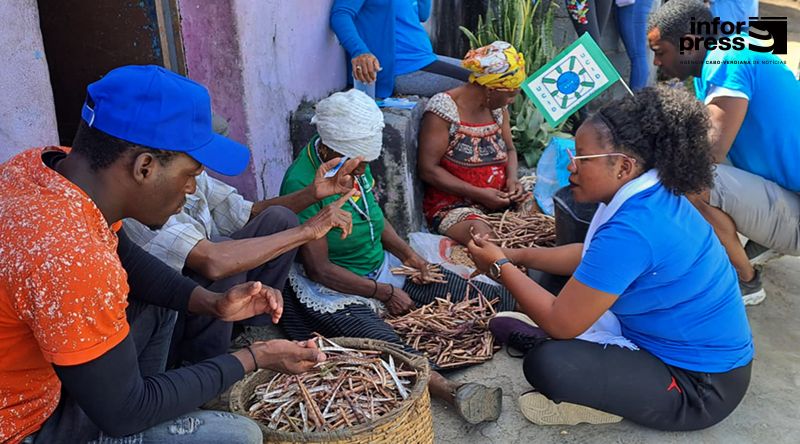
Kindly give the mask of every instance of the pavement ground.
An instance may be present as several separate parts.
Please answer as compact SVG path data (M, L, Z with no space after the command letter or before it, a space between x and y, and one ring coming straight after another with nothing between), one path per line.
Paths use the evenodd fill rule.
M767 298L761 305L746 308L753 332L756 352L749 391L740 406L724 421L706 430L691 432L662 432L648 429L625 420L618 424L565 426L537 426L527 421L518 409L517 397L530 389L522 374L522 360L509 357L505 349L497 353L492 361L451 375L455 380L463 382L471 381L500 386L504 390L502 415L497 422L473 426L463 423L446 404L433 400L433 411L435 442L443 444L490 443L495 444L524 443L616 443L657 443L661 444L684 443L745 443L800 444L800 331L796 323L800 318L800 257L782 257L766 264L763 275Z

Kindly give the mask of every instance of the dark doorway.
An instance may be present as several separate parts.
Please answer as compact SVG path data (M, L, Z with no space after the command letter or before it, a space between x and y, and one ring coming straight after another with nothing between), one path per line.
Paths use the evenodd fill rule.
M179 32L179 18L176 0L98 1L72 0L38 0L40 23L53 91L60 143L69 147L76 132L87 85L97 80L104 74L115 67L132 64L156 64L185 75L185 64Z
M485 16L488 5L488 0L432 0L432 16L434 20L432 41L435 53L461 59L470 48L468 40L458 27L463 26L470 30L474 30L477 26L478 16Z

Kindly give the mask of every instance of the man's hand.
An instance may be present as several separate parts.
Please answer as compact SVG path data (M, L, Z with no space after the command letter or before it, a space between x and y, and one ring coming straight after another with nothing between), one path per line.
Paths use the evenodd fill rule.
M477 269L484 274L488 272L490 266L498 260L505 257L502 249L498 246L488 240L490 234L474 234L467 246L470 256L475 263Z
M216 301L216 309L217 317L224 321L236 321L250 318L258 315L272 313L272 323L277 324L282 314L283 308L283 299L280 291L264 285L260 282L255 281L237 285L228 290L222 297Z
M334 195L347 193L354 188L354 178L352 173L363 161L363 157L360 156L355 158L347 160L339 169L333 177L325 177L325 175L339 164L342 158L338 157L330 160L322 164L318 169L311 185L314 197L317 201L328 197Z
M256 342L250 346L253 351L259 368L266 368L280 373L297 374L311 370L317 363L324 362L326 358L325 354L320 351L313 340L297 342L279 339L262 342Z
M342 230L341 239L347 238L352 230L352 214L340 208L355 194L356 189L351 189L334 202L326 206L315 215L306 221L302 226L305 229L310 233L313 241L322 238L333 228L338 228Z
M406 313L416 308L415 304L408 294L400 288L389 286L388 289L383 291L379 298L376 294L376 298L382 301L391 315L398 316Z
M505 191L507 192L508 199L512 202L518 204L523 202L529 197L529 193L525 191L525 190L521 183L515 178L509 178L506 183Z
M356 57L351 60L353 76L355 79L365 83L371 83L376 81L377 77L377 73L381 68L378 60L372 53L365 53Z
M490 210L496 210L503 209L509 206L511 202L507 193L503 191L492 188L482 188L477 197L477 202Z

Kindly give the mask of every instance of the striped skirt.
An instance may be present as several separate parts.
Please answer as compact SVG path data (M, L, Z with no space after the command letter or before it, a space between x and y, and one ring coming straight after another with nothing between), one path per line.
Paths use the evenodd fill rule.
M289 338L295 340L305 340L317 333L327 337L352 337L376 339L400 345L407 351L416 354L420 353L403 342L393 329L371 307L361 304L352 304L332 313L322 313L312 310L299 301L290 286L287 285L284 295L284 310L280 324ZM403 287L418 307L432 303L437 298L445 298L449 292L452 302L462 301L466 293L467 281L459 276L447 270L443 270L447 284L433 283L419 286L407 278ZM510 293L503 287L480 282L472 282L489 300L500 298L495 308L498 312L514 310L516 304ZM476 294L474 289L470 292L471 296Z

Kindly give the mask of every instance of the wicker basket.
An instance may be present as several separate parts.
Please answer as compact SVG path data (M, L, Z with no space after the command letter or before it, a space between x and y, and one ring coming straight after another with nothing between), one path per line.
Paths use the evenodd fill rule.
M418 377L410 390L410 396L399 404L395 410L373 421L358 425L327 432L317 432L299 433L273 430L258 422L266 442L289 443L355 443L359 444L378 443L392 444L433 443L433 429L429 395L427 387L430 372L427 360L422 357L409 354L392 344L377 340L354 338L334 338L333 341L344 347L382 351L384 360L391 354L395 361L405 363L418 372ZM232 412L247 416L247 405L256 387L271 380L275 372L268 370L260 370L237 382L232 389L230 399L230 407Z

